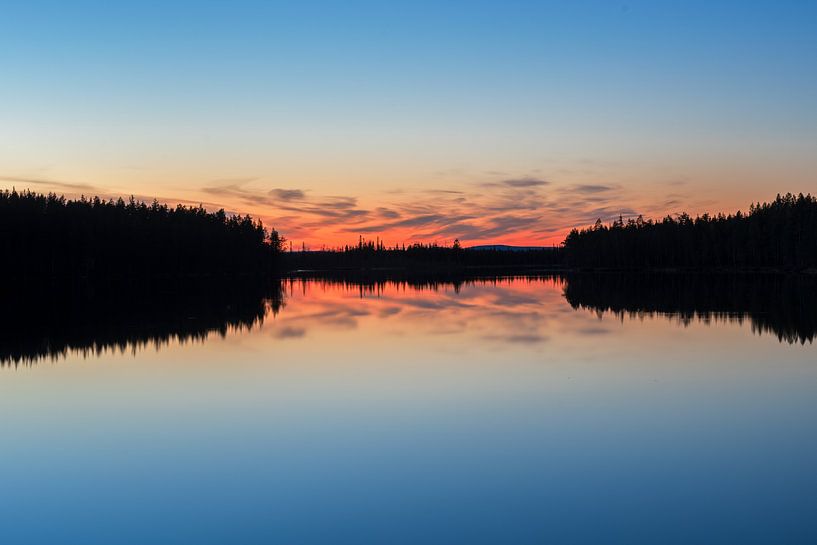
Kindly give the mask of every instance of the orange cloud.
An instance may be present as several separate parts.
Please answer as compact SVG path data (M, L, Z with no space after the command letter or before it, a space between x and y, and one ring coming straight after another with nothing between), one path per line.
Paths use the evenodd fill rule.
M258 178L235 178L214 180L186 198L155 196L158 200L170 203L201 204L210 209L224 208L228 213L248 213L262 220L269 227L274 227L298 246L304 243L310 248L333 247L356 243L359 235L371 239L378 237L388 245L417 242L452 243L456 238L466 245L495 243L523 245L548 245L560 243L570 228L592 224L599 218L606 222L619 216L632 217L640 213L654 217L681 210L694 204L687 195L679 192L678 184L662 184L654 195L636 194L616 184L601 183L562 185L538 178L524 176L442 188L412 190L408 189L384 191L375 195L318 195L306 188L290 187L261 188ZM3 181L32 186L33 190L65 192L70 195L92 192L104 197L117 197L102 189L90 185L26 178L0 177ZM140 197L147 201L154 197Z

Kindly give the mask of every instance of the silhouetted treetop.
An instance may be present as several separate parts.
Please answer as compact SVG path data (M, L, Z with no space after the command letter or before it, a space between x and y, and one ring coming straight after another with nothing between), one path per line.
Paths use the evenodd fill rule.
M6 190L0 192L0 252L4 259L4 274L61 276L112 275L174 275L244 273L257 273L272 270L283 245L283 239L274 229L268 233L261 223L246 215L231 215L222 210L211 213L202 207L170 206L153 201L149 204L133 199L102 200L98 197L70 200L52 193L47 195Z
M282 256L288 270L328 270L359 269L363 270L386 269L399 269L437 273L442 271L461 272L469 268L518 268L549 267L558 264L560 250L556 248L525 248L513 251L506 251L494 248L465 249L457 238L451 247L434 243L422 243L418 242L388 246L379 237L374 240L367 240L361 236L356 244L328 250L287 252Z
M621 218L609 225L603 225L600 219L592 228L572 230L564 242L566 264L573 267L625 269L674 268L769 268L803 270L817 267L817 198L810 195L785 194L768 203L751 204L748 214L743 213L710 215L706 214L693 218L686 213L656 221L639 217L625 221Z

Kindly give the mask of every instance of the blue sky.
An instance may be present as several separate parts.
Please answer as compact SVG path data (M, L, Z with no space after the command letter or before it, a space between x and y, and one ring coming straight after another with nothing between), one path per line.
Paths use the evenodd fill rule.
M2 2L0 50L0 185L69 190L82 186L96 192L199 201L216 195L202 190L234 186L245 194L266 194L275 189L298 189L310 197L347 196L369 211L377 206L412 208L431 190L447 189L485 197L487 184L530 177L547 181L550 190L601 183L617 190L611 196L639 212L662 214L662 203L677 201L684 209L731 208L784 191L814 191L817 141L817 2L70 2ZM300 232L304 216L221 191L222 200L211 204L249 211ZM546 220L548 228L558 229L586 218L580 214ZM530 239L531 232L510 230L505 240ZM328 230L320 236L338 240L340 230Z

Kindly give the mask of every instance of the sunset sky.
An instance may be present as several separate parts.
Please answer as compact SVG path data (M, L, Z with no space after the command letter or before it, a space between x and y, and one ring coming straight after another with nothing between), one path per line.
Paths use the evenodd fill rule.
M383 238L387 244L420 241L538 245L558 243L569 228L619 216L732 211L784 191L817 193L817 1L617 1L398 1L48 2L2 2L0 44L0 187L79 195L130 196L251 213L296 242L315 247L355 242L359 235Z

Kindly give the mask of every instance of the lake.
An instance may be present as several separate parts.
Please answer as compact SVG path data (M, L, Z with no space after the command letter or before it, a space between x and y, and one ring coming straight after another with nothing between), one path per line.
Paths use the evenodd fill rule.
M817 543L817 348L817 280L808 276L574 275L561 276L501 276L458 278L298 277L260 286L106 289L13 290L5 293L0 351L0 544L232 543L497 543L663 543Z

